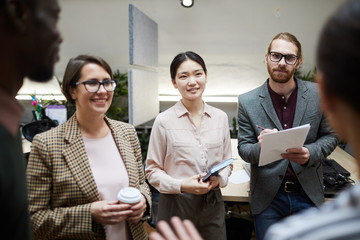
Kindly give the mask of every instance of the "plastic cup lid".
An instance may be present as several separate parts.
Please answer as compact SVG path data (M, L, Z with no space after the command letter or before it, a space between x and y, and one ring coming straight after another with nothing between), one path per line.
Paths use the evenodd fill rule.
M139 190L135 188L131 187L127 187L122 189L121 189L119 193L118 194L118 200L125 203L135 203L140 201L141 199L141 194Z

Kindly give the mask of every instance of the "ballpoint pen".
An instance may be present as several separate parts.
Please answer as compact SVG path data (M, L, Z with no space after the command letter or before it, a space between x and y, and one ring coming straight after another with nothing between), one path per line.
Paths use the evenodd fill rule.
M265 128L258 125L255 126L260 129L265 130Z

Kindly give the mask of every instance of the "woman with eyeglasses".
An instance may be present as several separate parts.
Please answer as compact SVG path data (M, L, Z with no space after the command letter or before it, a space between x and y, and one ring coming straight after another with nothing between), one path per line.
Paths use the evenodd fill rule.
M181 99L172 107L158 115L154 123L151 133L146 164L146 175L149 183L157 189L160 193L158 213L158 220L164 220L168 222L172 216L178 216L182 219L191 219L205 240L221 240L226 238L224 203L220 189L226 186L232 169L231 165L221 170L217 176L211 176L209 181L203 181L204 175L214 166L224 160L231 158L232 154L228 118L226 113L205 103L202 98L207 82L207 70L204 60L196 53L188 51L179 54L174 58L170 66L171 82L181 95Z
M147 235L143 228L142 219L150 214L151 198L149 188L145 181L142 165L142 156L137 134L133 126L107 118L105 114L110 107L117 82L113 79L112 71L108 64L100 57L81 55L70 60L66 68L62 84L62 90L67 100L76 106L76 112L67 122L53 129L35 136L33 141L27 169L27 174L31 220L35 239L147 239ZM120 203L117 199L117 195L121 188L130 187L137 188L142 193L140 201L133 205Z

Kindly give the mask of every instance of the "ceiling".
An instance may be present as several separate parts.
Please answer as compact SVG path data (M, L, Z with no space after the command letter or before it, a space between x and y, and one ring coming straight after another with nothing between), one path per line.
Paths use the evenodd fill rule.
M202 56L207 64L209 81L205 95L215 95L236 96L241 93L248 91L261 84L267 77L267 73L264 58L265 52L271 39L279 32L289 32L294 34L302 44L304 53L303 69L304 73L315 67L314 54L319 32L325 20L344 1L338 0L197 0L192 8L180 7L180 0L134 0L134 5L158 23L159 31L159 94L177 94L176 90L172 88L169 78L169 65L175 55L179 52L190 50L197 52Z
M193 8L183 8L178 0L59 0L62 10L59 26L64 39L60 53L61 60L56 66L56 76L61 79L69 58L84 53L99 55L109 62L113 69L118 69L125 73L129 67L129 55L128 10L129 4L133 4L158 24L159 66L156 70L159 77L159 95L169 95L178 94L170 82L169 69L170 62L177 53L188 50L192 50L200 54L205 60L208 70L208 84L204 95L213 96L235 96L259 86L267 77L264 55L267 47L272 38L279 32L290 32L297 36L303 46L304 58L302 71L306 72L315 66L314 57L319 31L325 20L344 0L196 0Z

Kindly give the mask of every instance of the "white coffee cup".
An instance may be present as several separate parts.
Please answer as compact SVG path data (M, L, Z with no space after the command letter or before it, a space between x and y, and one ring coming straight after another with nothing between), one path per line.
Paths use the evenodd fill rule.
M141 194L139 190L135 188L131 187L127 187L120 190L117 197L120 202L129 204L133 204L138 203L141 199Z

